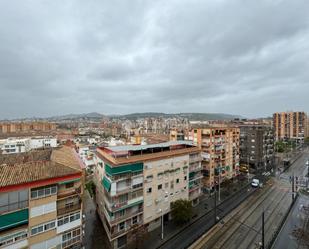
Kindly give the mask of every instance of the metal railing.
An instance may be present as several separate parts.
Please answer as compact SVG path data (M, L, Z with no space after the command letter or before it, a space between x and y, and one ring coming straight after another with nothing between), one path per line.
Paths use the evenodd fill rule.
M80 202L78 203L74 203L76 204L69 205L65 207L59 208L57 208L57 215L61 215L75 211L81 209L81 205Z

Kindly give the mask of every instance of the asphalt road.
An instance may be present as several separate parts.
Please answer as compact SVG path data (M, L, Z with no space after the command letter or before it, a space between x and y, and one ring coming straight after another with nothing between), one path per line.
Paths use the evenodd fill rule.
M262 237L262 216L263 210L265 217L265 245L271 240L272 236L280 224L292 201L290 177L291 175L300 176L305 172L305 163L309 155L307 149L300 158L284 173L280 177L279 175L272 181L271 185L264 186L264 188L257 191L249 198L242 203L238 208L233 211L233 215L224 220L224 224L219 224L210 232L205 235L196 243L190 248L198 249L205 248L234 248L236 249L259 248ZM176 248L184 248L182 247L173 247Z
M208 213L197 220L189 226L185 228L179 233L173 237L157 248L172 249L176 249L187 248L195 241L213 226L215 222L215 214L214 210L208 211ZM255 191L250 187L241 190L237 195L235 195L218 205L217 214L218 217L223 217L227 214L233 209L235 208Z

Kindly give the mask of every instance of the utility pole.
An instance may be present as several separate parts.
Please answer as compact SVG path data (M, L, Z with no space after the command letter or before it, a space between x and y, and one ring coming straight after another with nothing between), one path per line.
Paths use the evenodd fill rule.
M250 168L249 161L249 150L248 152L247 158L248 170L247 174L248 182L249 183L250 183L250 179L249 168Z
M265 226L264 215L264 211L263 209L262 216L262 249L266 248L265 247Z
M214 202L214 211L215 225L217 222L217 191L215 191Z
M294 203L294 174L292 177L292 200Z
M221 178L220 180L221 170L221 165L219 169L218 183L219 187L218 188L218 200L219 204L221 201L221 197L220 190L221 192L220 184ZM220 158L221 160L221 157Z

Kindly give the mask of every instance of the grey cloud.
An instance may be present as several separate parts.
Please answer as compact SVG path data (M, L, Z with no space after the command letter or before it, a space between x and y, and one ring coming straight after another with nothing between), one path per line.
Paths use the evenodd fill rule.
M138 0L130 1L59 1L16 1L0 1L0 107L0 119L21 116L46 116L59 114L98 111L104 113L122 113L144 111L185 112L226 112L253 117L270 114L275 111L294 109L308 111L308 101L305 95L309 90L308 58L309 54L309 2L305 0L293 1L285 0L263 1L203 1L199 0L147 1Z

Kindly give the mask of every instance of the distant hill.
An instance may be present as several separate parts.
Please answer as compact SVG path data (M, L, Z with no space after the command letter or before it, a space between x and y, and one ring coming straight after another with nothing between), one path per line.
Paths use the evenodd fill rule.
M43 118L33 117L31 118L15 119L11 121L20 121L43 120L52 121L73 120L99 120L105 117L122 119L133 120L144 118L156 118L160 117L165 118L186 118L191 121L196 121L219 120L231 120L237 118L244 118L239 115L235 115L220 113L171 113L171 114L156 112L134 113L122 115L105 115L95 112L79 114L70 114Z
M148 112L146 113L135 113L123 115L110 115L107 117L114 118L119 118L123 119L134 120L142 118L160 117L167 118L176 118L174 117L182 118L186 118L190 120L191 121L196 120L200 121L215 120L231 120L237 118L243 118L243 117L239 115L235 115L219 113L178 113L170 114L154 112Z
M92 113L76 114L71 114L59 116L57 116L51 117L46 119L51 120L58 120L75 119L83 119L81 118L90 119L100 119L104 117L106 117L105 116L99 113L95 112L90 112Z

